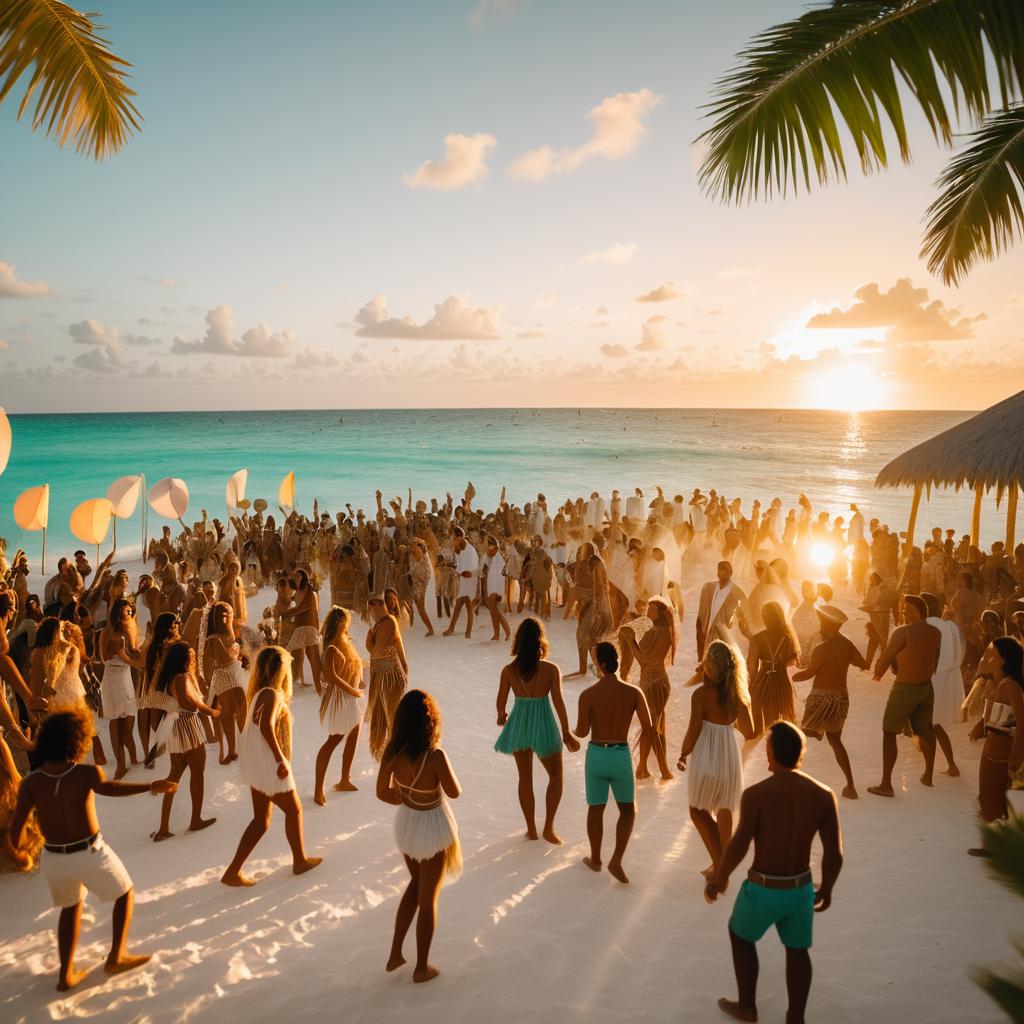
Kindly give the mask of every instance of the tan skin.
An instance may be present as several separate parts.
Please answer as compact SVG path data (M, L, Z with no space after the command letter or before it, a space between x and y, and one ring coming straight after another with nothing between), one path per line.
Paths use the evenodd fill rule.
M9 834L10 846L16 857L29 814L34 809L46 842L52 845L65 845L79 841L100 831L95 806L95 794L118 797L149 793L154 794L173 793L176 783L165 780L137 784L107 781L101 768L77 763L81 756L74 760L46 761L41 765L42 773L36 772L22 780ZM151 957L130 954L125 947L133 909L133 890L129 890L115 901L113 912L113 941L104 968L108 974L118 974L146 964ZM86 974L74 969L74 957L80 932L82 901L74 906L61 909L58 926L58 943L60 958L58 991L68 991L81 982ZM58 789L56 776L63 775Z
M649 743L660 745L653 726L645 697L639 688L623 681L616 675L617 665L600 664L602 674L597 683L584 690L580 695L575 735L581 738L590 735L593 742L616 744L626 742L634 716ZM629 881L622 867L622 860L635 823L636 811L635 803L618 803L619 816L613 853L608 863L608 871L619 881L627 885ZM602 869L601 849L605 805L590 805L588 809L587 830L592 853L582 861L586 866L597 873Z
M497 698L497 726L504 726L508 721L507 704L510 692L518 697L549 698L560 726L564 745L571 752L579 751L580 745L571 733L561 685L561 673L557 665L547 660L541 660L533 677L527 681L522 680L514 662L502 668ZM548 757L538 758L548 777L545 805L545 821L542 833L545 840L557 846L563 842L554 830L555 817L563 792L563 776L562 751ZM527 826L526 839L538 840L535 818L535 800L533 786L533 750L517 750L514 755L519 779L518 798Z
M472 597L458 596L455 601L449 625L442 635L447 636L453 635L462 608L465 607L467 612L467 627L465 635L467 639L471 638L474 618L474 603ZM456 557L467 548L468 542L465 537L456 537L453 547ZM465 570L458 574L463 579L471 579L473 575L471 571Z
M334 786L335 790L344 792L356 791L357 787L351 782L351 767L361 727L357 724L348 735L329 735L317 754L316 765L314 802L323 807L326 803L324 784L331 756L338 745L347 739L346 746L343 756L342 777L340 782ZM325 687L336 687L345 693L357 698L365 696L361 683L361 668L358 663L350 664L338 646L328 645L324 650L322 679ZM352 757L349 757L349 745L352 749Z
M281 612L281 617L293 620L295 628L310 627L318 630L320 625L319 616L319 598L315 590L300 576L293 576L292 581L295 587L294 606ZM301 674L301 660L304 654L309 662L317 694L322 695L321 675L322 671L319 646L311 645L293 652L296 664L296 671Z
M147 769L151 769L155 766L154 762L148 759L151 734L155 734L163 715L162 711L152 708L139 708L138 720L140 736L142 743L143 754L146 758L144 765ZM180 639L179 627L174 625L164 641L164 647ZM148 641L142 655L143 672L150 645Z
M101 659L105 662L117 659L132 667L141 668L141 652L136 645L133 611L130 606L124 606L119 623L109 621L100 634L99 651ZM132 765L138 764L133 732L134 717L110 719L109 726L110 738L116 761L115 781L121 780L128 771L126 755Z
M388 611L384 602L375 601L369 603L368 608L374 624L367 633L366 646L371 658L382 657L389 646L394 645L397 659L407 678L409 670L401 634L395 619Z
M930 682L938 665L941 636L939 630L925 622L918 608L908 602L905 607L906 625L900 626L894 631L886 648L876 665L873 678L880 682L886 671L895 667L896 682L912 685L922 685ZM897 738L895 734L883 731L883 767L881 783L868 788L869 793L890 798L894 796L891 778L897 755ZM925 769L920 782L931 788L935 754L935 739L920 740Z
M685 770L686 762L696 745L705 721L718 725L734 726L746 739L753 739L756 732L749 705L744 703L732 714L722 705L717 688L710 680L702 666L687 685L701 684L691 697L691 710L688 728L682 743L679 760L680 769ZM721 808L713 814L706 810L690 807L690 816L712 860L711 865L702 872L707 878L713 874L733 833L733 815L731 809Z
M510 639L510 627L500 608L502 597L502 593L489 591L486 596L486 606L491 618L493 633L491 640L495 642L500 641L502 630L505 635L505 640ZM487 557L492 559L498 555L498 545L489 541L486 547Z
M321 857L308 857L304 848L301 805L294 789L271 796L251 788L253 819L243 833L236 854L220 879L223 884L235 887L251 887L255 882L240 872L259 841L268 830L273 806L277 806L285 814L285 832L293 857L293 873L300 876L322 863ZM254 722L259 715L259 732L270 748L277 765L277 776L282 779L287 778L289 768L278 741L274 727L277 716L284 711L284 702L280 691L264 688L254 696L252 706Z
M192 805L191 819L187 831L192 832L203 830L216 822L216 818L202 819L206 756L205 747L200 746L186 753L170 753L170 770L166 779L177 786L187 768L190 773L190 793ZM210 707L204 703L195 677L196 669L195 653L190 650L188 672L177 675L172 681L170 689L182 711L197 711L216 719L221 715L220 709ZM162 804L160 826L150 837L155 841L161 841L174 836L169 827L174 791L165 793Z
M237 759L237 735L243 727L245 719L245 695L241 687L232 687L214 697L216 704L223 711L220 720L227 743L227 753L219 758L219 764L229 764ZM224 625L224 635L214 634L207 637L204 658L204 677L211 682L215 670L228 667L240 658L233 637L233 613L229 610L226 614Z
M4 604L8 604L7 611L0 615L0 682L5 682L22 698L27 708L31 711L33 702L32 691L21 675L17 667L9 654L10 647L7 634L14 624L17 617L18 601L11 591L10 596Z
M411 877L398 906L392 945L386 968L388 972L394 971L406 963L403 953L404 940L415 918L416 930L417 958L412 980L417 983L424 983L438 976L440 970L429 963L429 952L436 925L437 903L443 877L445 852L441 851L429 860L419 861L404 857ZM396 783L411 786L415 780L417 789L429 790L439 788L450 799L457 799L463 790L443 749L436 747L429 752L417 782L416 777L420 765L400 756L382 761L376 785L376 798L395 807L404 801Z
M823 639L814 649L806 668L794 674L793 682L813 680L813 689L848 694L848 671L851 665L864 670L870 669L869 663L852 642L841 634L839 624L819 615L819 630ZM858 794L855 787L849 755L842 741L842 729L824 735L847 782L842 792L843 798L858 799ZM808 733L818 740L822 736Z
M979 801L982 819L989 822L1007 817L1006 789L1008 784L1007 773L1019 770L1024 761L1024 691L1016 681L1006 677L1003 660L996 646L991 644L986 648L979 665L979 671L999 681L991 697L992 701L1008 705L1012 708L1017 722L1016 735L1012 738L999 730L985 729L985 740L979 772Z
M843 863L843 846L836 799L831 790L799 770L800 762L790 769L775 759L770 739L766 745L770 777L744 790L736 832L724 852L716 873L706 884L705 897L710 904L726 889L729 878L754 844L753 870L768 875L791 877L809 870L811 845L817 835L822 842L821 882L815 893L815 912L825 912L831 906L832 892ZM755 945L730 932L739 996L737 1000L720 999L718 1005L723 1012L741 1021L757 1021L756 990L759 963ZM811 981L811 964L808 950L786 949L786 974L789 1003L786 1024L802 1024Z
M670 628L662 626L655 626L648 630L638 643L632 627L626 626L621 629L619 634L621 642L629 649L633 657L642 667L650 665L665 668L672 648L672 637ZM652 746L641 738L636 776L639 781L651 777L647 766ZM672 775L667 763L667 735L659 732L662 754L660 766L663 781L670 779ZM661 606L656 602L649 602L645 614L655 622L661 614Z
M414 601L416 609L419 614L422 621L427 629L426 636L430 637L434 635L434 630L432 622L426 610L425 603L425 597L416 597ZM413 543L410 549L410 557L412 561L418 562L429 558L424 541L418 541Z

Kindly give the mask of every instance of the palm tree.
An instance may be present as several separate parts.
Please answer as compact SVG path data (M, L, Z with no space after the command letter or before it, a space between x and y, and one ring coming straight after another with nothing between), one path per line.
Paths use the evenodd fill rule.
M812 175L820 185L847 178L846 150L852 145L864 173L888 166L891 134L900 159L908 163L911 155L903 111L905 89L921 108L937 143L949 147L962 121L973 127L968 142L939 179L940 195L930 207L921 255L946 284L958 284L977 261L994 259L1024 233L1024 109L1020 105L1024 83L1024 4L1019 0L835 0L764 32L738 57L739 66L720 80L708 114L714 123L698 140L708 147L698 177L705 192L724 201L742 201L811 188Z
M108 50L106 41L98 35L93 15L84 14L57 0L1 0L0 5L0 103L6 98L19 78L31 69L31 75L16 116L20 119L35 97L32 119L33 130L42 128L62 146L73 140L76 152L101 160L119 150L140 126L141 117L131 98L136 95L126 82L131 65Z

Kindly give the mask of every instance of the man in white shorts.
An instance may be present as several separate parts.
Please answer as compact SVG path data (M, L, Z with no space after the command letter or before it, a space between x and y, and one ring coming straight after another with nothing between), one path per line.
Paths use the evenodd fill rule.
M102 902L114 902L112 946L104 967L107 974L119 974L145 964L151 957L129 954L125 946L133 909L133 883L121 860L100 835L94 795L117 796L174 793L178 784L165 779L147 783L108 782L100 768L80 763L91 747L92 723L83 711L56 712L45 719L37 736L36 753L42 765L22 780L9 832L10 854L27 867L28 855L19 848L30 811L35 810L45 842L40 866L49 886L55 908L59 908L58 941L60 964L58 991L68 991L82 980L86 973L74 971L74 956L78 941L83 901L87 889Z

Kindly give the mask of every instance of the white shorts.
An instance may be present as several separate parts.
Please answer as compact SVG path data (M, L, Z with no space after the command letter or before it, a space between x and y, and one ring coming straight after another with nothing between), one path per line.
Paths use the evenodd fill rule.
M70 908L83 900L86 889L102 902L110 902L118 899L133 888L133 882L119 857L100 836L92 847L69 854L55 853L44 849L41 860L41 868L49 887L54 906L58 908Z

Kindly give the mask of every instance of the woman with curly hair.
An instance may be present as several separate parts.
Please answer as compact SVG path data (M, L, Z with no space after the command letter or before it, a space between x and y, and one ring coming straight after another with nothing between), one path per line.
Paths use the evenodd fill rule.
M495 744L496 752L512 755L515 760L519 779L518 796L527 827L526 839L538 840L534 813L533 758L535 754L548 775L543 836L551 844L562 844L554 829L554 820L563 792L562 744L572 752L579 750L580 743L572 736L562 692L561 674L557 665L547 659L549 647L543 624L534 617L523 619L517 630L512 649L513 661L502 669L497 699L497 724L504 727ZM511 715L505 713L510 692L515 696Z
M285 815L285 832L293 857L293 873L300 876L322 863L322 858L306 856L304 844L301 807L290 762L292 741L291 715L288 706L292 693L291 656L281 647L269 646L259 650L249 683L247 716L239 743L239 771L242 783L250 787L254 816L243 833L235 855L221 879L223 884L239 887L253 885L253 881L241 874L242 867L268 829L273 806L277 806Z
M687 757L694 755L689 775L689 795L690 815L712 859L712 864L702 873L708 878L712 877L732 834L733 821L743 788L743 775L736 730L749 739L755 735L748 698L746 668L738 650L733 646L715 639L707 648L702 664L688 685L701 684L693 694L689 726L682 745L678 767L685 772Z
M446 754L440 746L441 720L439 709L431 695L420 690L410 690L402 699L395 714L392 736L383 755L376 790L378 799L397 807L394 829L396 842L411 875L397 911L392 947L385 970L394 971L406 963L402 950L406 935L416 917L417 956L413 981L421 984L435 978L440 972L427 960L435 929L439 891L446 876L454 878L461 872L462 861L458 827L447 799L458 798L462 790Z
M228 764L238 759L236 732L242 729L245 718L245 689L247 677L240 646L235 637L232 605L219 600L210 610L207 623L207 633L203 653L205 678L208 682L207 699L212 706L221 708L222 714L220 721L222 729L217 730L221 748L219 763ZM223 741L227 739L227 755L223 751Z
M329 610L322 629L322 678L324 689L320 712L320 720L327 736L317 755L314 794L314 802L321 806L325 805L324 782L331 757L336 747L346 740L343 755L341 780L333 787L338 791L354 791L358 788L351 782L351 768L357 746L363 714L362 662L348 631L351 623L351 612L337 605Z

